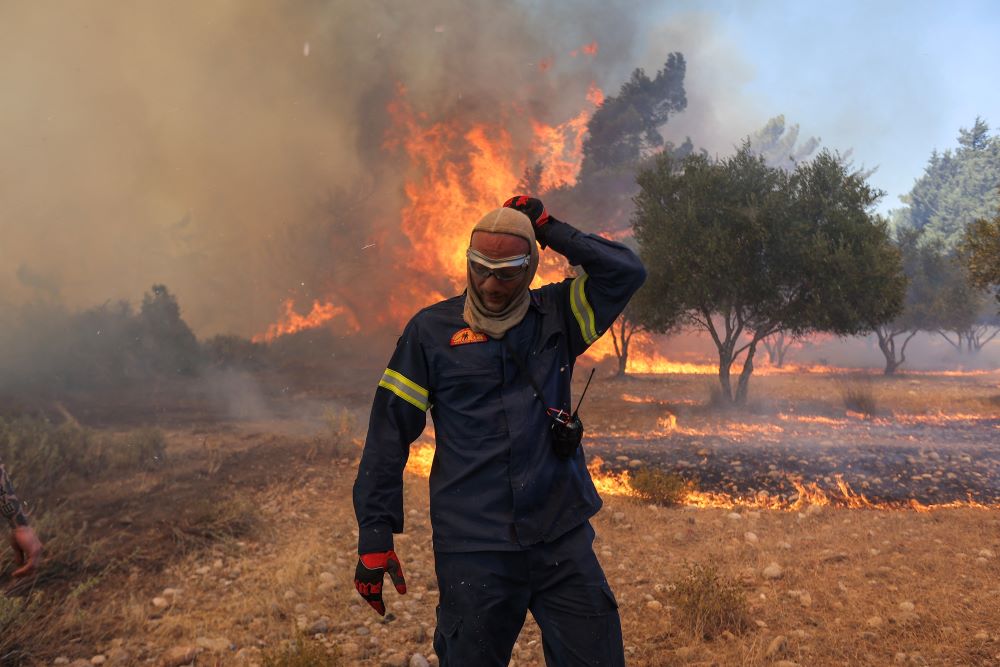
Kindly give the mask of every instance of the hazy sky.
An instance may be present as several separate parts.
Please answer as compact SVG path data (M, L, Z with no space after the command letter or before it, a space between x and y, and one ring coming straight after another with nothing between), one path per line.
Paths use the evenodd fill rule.
M829 149L852 150L857 163L879 168L870 180L887 192L880 209L899 207L899 196L910 190L932 151L954 146L959 127L970 127L978 114L994 128L1000 126L1000 87L997 83L997 67L1000 62L1000 3L984 1L931 2L927 1L829 2L792 1L684 0L665 3L657 11L657 22L667 26L647 33L647 66L652 69L667 50L681 49L688 58L687 84L691 103L672 131L678 133L690 128L696 144L721 153L768 118L783 113L789 123L799 123L803 136L817 136ZM683 33L669 26L685 26ZM692 35L691 25L702 25Z

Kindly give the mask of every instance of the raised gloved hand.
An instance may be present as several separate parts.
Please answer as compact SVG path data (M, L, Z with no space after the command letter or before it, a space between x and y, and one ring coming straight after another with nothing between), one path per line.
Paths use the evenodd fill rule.
M382 591L384 575L387 571L398 593L406 594L406 585L400 561L393 550L384 552L370 553L360 555L355 574L355 586L360 595L381 615L385 616L385 607L382 596Z
M34 573L41 561L42 545L31 526L17 526L12 530L10 541L15 553L17 563L20 567L13 572L12 576L16 578L27 576Z
M503 205L503 207L513 208L527 215L531 221L536 231L550 220L549 214L547 213L541 200L525 195L517 195L507 200Z

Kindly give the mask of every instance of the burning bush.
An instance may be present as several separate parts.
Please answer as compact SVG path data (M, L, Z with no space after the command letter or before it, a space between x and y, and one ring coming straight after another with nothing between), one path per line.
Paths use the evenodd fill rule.
M737 580L720 574L716 566L688 563L684 574L674 581L669 596L673 604L677 607L681 621L693 635L709 640L726 631L741 633L751 628L751 623L747 601Z
M659 469L646 467L640 469L633 474L630 481L632 487L644 500L666 506L680 504L693 485L679 475L665 472Z

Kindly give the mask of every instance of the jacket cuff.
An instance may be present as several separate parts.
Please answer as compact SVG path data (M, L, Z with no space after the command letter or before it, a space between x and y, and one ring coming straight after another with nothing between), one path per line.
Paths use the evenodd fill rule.
M0 515L9 525L11 529L21 526L25 526L30 525L24 513L22 507L18 501L9 499L2 505L0 505Z
M572 246L572 238L580 232L570 225L551 216L548 222L535 230L536 238L543 249L547 246L551 246L553 250L561 254L565 255L567 250Z
M359 529L358 554L384 552L394 550L392 529L389 523L381 523L367 526Z
M557 251L561 241L568 240L570 233L574 230L569 225L549 215L548 221L544 224L534 229L535 235L538 242L542 250L552 244L554 238L556 242L556 246L554 247Z

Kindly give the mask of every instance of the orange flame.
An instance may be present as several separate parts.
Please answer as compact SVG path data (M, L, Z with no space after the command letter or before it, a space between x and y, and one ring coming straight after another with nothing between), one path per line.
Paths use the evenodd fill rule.
M283 316L279 321L271 324L263 334L258 334L252 337L253 342L265 342L269 343L280 336L294 333L302 330L316 328L332 320L336 317L343 317L348 330L355 332L360 331L360 325L352 313L345 308L329 302L322 303L318 300L314 300L311 310L308 315L301 315L295 311L293 299L286 299L283 303Z
M465 285L465 252L472 223L513 194L527 167L538 163L542 165L541 189L574 183L582 158L582 144L590 111L586 109L561 124L549 125L536 120L530 122L533 139L526 148L517 146L508 127L498 124L457 120L430 122L411 107L404 88L399 87L397 98L387 107L393 123L385 144L388 149L401 149L409 160L409 172L404 189L408 203L401 212L401 228L412 246L406 261L416 275L441 276L443 284L433 288L422 285L393 307L403 319L411 315L414 307L446 298L442 290L460 291ZM566 264L548 253L539 269L538 281L561 280L566 270ZM596 97L592 89L588 99Z
M937 510L965 508L989 510L1000 509L1000 504L990 505L977 502L970 497L965 501L954 501L945 503L925 505L914 499L897 503L875 502L857 492L839 475L834 475L837 491L826 491L813 482L805 482L800 479L790 477L789 481L797 491L790 498L784 498L761 491L753 495L741 496L719 492L701 491L692 488L685 492L680 504L690 507L732 509L790 511L801 511L813 507L837 507L850 509L893 510L911 509L918 512L929 512ZM603 495L643 499L643 494L634 488L628 471L617 473L605 470L603 460L598 456L592 456L588 465L588 470L598 492ZM412 447L406 468L408 472L424 478L429 476L434 456L434 446L430 444L420 444Z
M445 299L465 287L465 252L472 223L513 195L528 166L542 165L540 190L575 184L582 158L582 146L590 113L604 99L601 90L591 83L581 110L571 119L552 126L537 120L489 123L458 119L434 121L414 109L403 86L398 86L396 98L386 108L393 124L385 136L384 148L403 153L408 162L404 190L408 203L401 212L401 229L411 244L405 258L399 263L421 279L399 283L387 303L390 321L403 322L413 314L415 308ZM317 302L307 317L296 314L291 301L286 301L282 318L252 340L268 342L279 336L324 324L341 314L350 317L349 325L356 330L356 320L340 306ZM536 284L561 280L569 269L563 259L547 252L540 264ZM523 112L513 104L501 113L517 119ZM513 132L530 129L531 140L515 140ZM548 68L552 61L542 61L541 68Z
M637 332L631 338L626 370L630 373L641 374L688 374L709 375L718 373L718 365L672 361L660 353L656 348L656 343L647 332ZM585 356L593 362L598 362L616 356L613 337L607 332L586 351Z

